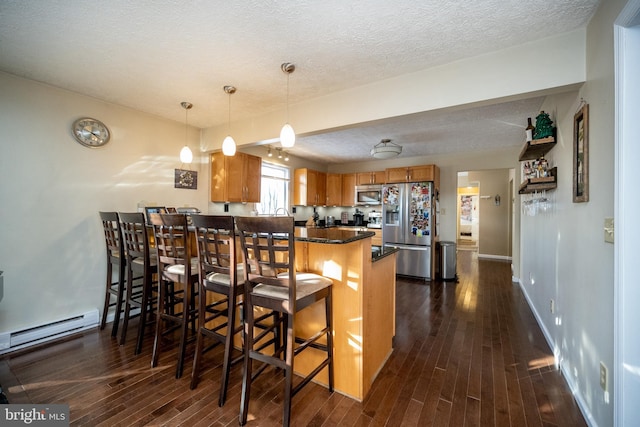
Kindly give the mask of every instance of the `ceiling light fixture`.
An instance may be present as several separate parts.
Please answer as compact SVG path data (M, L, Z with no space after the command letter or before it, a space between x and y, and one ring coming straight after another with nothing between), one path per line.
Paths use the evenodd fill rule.
M277 158L288 162L289 160L289 155L288 151L282 150L284 149L280 147L276 147L274 148L277 154ZM271 150L271 146L268 146L267 157L272 157L273 155Z
M182 163L192 163L193 159L193 154L191 150L188 146L188 110L194 106L188 102L181 102L181 106L185 109L185 145L180 152L180 159Z
M285 63L281 64L281 71L287 74L287 87L286 110L286 123L282 128L280 134L280 139L282 146L286 148L290 148L294 146L296 136L294 131L292 127L289 123L289 80L290 74L295 71L295 65L291 63Z
M398 156L402 151L402 147L394 143L392 143L390 139L382 139L380 143L376 144L371 150L371 156L377 159L387 159Z
M235 93L237 89L233 86L227 85L223 87L224 91L229 95L228 109L229 107L228 116L228 135L224 140L222 146L222 151L225 156L234 156L236 151L236 144L234 140L230 135L231 113L231 95Z

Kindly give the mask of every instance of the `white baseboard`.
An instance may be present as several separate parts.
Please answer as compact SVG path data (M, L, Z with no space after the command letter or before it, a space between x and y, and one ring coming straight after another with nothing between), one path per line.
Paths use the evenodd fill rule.
M598 425L589 410L584 398L579 389L573 380L571 375L568 371L568 366L563 362L560 348L555 343L550 333L542 321L540 316L532 302L525 288L520 280L517 281L534 316L538 325L542 331L543 335L554 355L554 363L559 368L581 411L587 423L590 427L597 427Z

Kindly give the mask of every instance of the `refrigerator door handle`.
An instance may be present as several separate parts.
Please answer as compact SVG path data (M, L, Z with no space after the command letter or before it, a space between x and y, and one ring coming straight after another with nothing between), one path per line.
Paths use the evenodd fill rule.
M426 251L430 249L430 246L424 245L408 245L400 244L388 243L384 243L385 248L386 247L390 247L400 249L414 250L421 251Z

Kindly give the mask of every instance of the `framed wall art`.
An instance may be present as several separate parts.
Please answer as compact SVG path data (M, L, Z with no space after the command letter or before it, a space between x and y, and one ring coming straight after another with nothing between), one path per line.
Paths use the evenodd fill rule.
M175 169L175 183L174 188L189 189L197 189L197 172L195 171L180 169Z
M589 198L589 163L588 159L589 125L589 106L585 103L577 112L574 117L573 144L573 203L584 202L588 202Z

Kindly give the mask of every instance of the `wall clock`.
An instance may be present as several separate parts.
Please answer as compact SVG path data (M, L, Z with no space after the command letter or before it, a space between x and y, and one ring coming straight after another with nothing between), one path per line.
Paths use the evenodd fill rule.
M76 140L81 144L87 147L91 147L91 148L104 146L110 141L110 132L106 125L100 121L92 118L80 118L73 123L72 128L72 132Z

